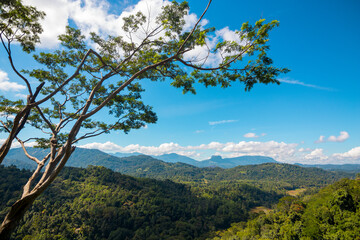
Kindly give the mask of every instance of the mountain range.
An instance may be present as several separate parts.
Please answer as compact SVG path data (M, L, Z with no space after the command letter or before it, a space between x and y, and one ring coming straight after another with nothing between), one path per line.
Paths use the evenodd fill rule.
M103 166L113 170L127 174L131 174L138 173L135 175L144 176L140 172L157 169L158 173L169 172L173 172L170 175L177 171L186 172L201 172L200 168L207 168L207 172L211 168L217 168L230 169L238 166L255 165L267 163L279 163L272 158L263 156L244 156L232 158L223 158L220 156L213 156L208 160L198 161L191 158L174 153L155 156L150 156L139 153L118 153L108 154L99 150L93 149L77 148L68 161L67 166L87 168L88 165ZM20 168L29 169L35 169L36 164L27 158L21 148L12 148L9 152L3 163L5 166L14 165ZM360 164L330 165L313 165L295 164L304 167L311 167L320 168L331 171L341 171L355 173L360 171ZM27 148L28 153L40 159L47 154L48 150L35 148Z

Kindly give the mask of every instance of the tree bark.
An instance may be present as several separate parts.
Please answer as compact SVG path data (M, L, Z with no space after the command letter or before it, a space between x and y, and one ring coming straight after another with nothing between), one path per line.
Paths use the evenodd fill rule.
M20 199L13 204L9 212L6 216L3 222L0 227L0 239L3 240L9 240L11 236L12 233L18 225L20 221L23 217L26 212L31 206L35 199L37 198L39 194L35 193L36 194L30 194Z

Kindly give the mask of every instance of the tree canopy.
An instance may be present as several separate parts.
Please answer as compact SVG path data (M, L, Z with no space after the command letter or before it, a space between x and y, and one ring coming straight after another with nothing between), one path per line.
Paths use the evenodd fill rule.
M257 83L267 84L280 82L276 79L280 73L286 73L288 69L275 67L271 58L267 56L269 31L280 24L276 20L266 23L263 18L252 25L244 23L236 33L237 38L234 42L218 38L215 45L211 46L208 41L213 36L215 28L202 26L201 21L210 5L211 0L194 26L189 29L185 28L185 18L190 8L186 1L179 3L175 1L163 7L161 12L154 21L141 12L125 17L121 35L115 36L102 36L93 32L88 40L77 27L67 27L66 32L58 37L62 47L52 52L41 52L34 55L34 59L43 68L18 71L14 69L28 87L29 96L26 104L20 101L13 102L2 96L0 104L2 113L6 120L1 122L3 130L9 132L6 148L8 150L13 139L17 139L30 159L39 165L24 187L23 195L14 205L5 219L2 228L17 222L32 203L55 179L75 149L74 144L84 139L115 131L128 132L132 129L137 129L148 123L155 123L157 118L151 107L145 104L141 99L141 94L144 90L141 83L145 80L156 81L169 81L170 85L182 89L183 93L196 93L196 85L229 87L234 82L242 82L247 92ZM26 52L33 50L41 29L37 22L44 14L31 7L24 7L12 14L12 6L21 2L9 0L9 7L2 8L2 38L8 39L9 44L14 40L19 41ZM49 153L42 159L38 159L26 152L25 141L36 140L37 147L49 148ZM41 131L45 134L23 141L17 136L25 123ZM206 51L205 57L197 57L190 54L196 50ZM34 94L29 83L31 79L40 84ZM106 120L98 118L99 112L110 115ZM3 44L11 61L10 45ZM20 26L27 26L20 29L24 34L20 35L14 30ZM218 62L210 62L210 56L217 56ZM34 101L38 94L42 99ZM6 155L6 151L2 151L2 158ZM81 129L87 130L85 134Z

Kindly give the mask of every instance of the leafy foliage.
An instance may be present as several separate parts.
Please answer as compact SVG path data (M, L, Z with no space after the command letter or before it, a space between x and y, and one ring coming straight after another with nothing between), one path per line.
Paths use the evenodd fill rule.
M249 217L249 209L255 205L259 205L275 203L279 199L280 195L265 192L245 184L239 184L230 189L223 187L210 189L205 191L167 180L138 179L126 176L101 167L90 167L86 169L72 168L65 168L54 183L34 204L31 210L25 217L21 226L13 236L14 239L150 239L205 239L212 230L227 228L231 222L245 220ZM30 173L26 171L20 171L12 167L6 168L0 165L1 190L10 191L26 179ZM5 194L1 207L10 206L17 196ZM13 176L17 176L18 181L11 182ZM0 214L4 215L6 208Z
M214 86L229 87L232 82L242 82L247 92L257 83L267 84L278 83L277 76L288 71L288 69L274 67L271 59L267 56L269 31L279 24L276 20L266 23L262 18L252 26L247 23L243 24L240 31L236 31L237 41L218 41L215 48L208 48L208 54L217 54L220 58L219 63L211 67L206 59L187 59L186 54L200 47L207 45L207 41L215 29L201 26L201 21L210 4L189 32L185 27L185 18L190 8L186 1L179 3L175 1L164 7L155 20L155 25L141 12L125 17L121 35L104 37L91 32L89 42L78 28L67 27L66 32L58 37L62 47L52 52L42 52L34 55L34 59L42 68L19 71L14 66L10 47L13 41L18 41L26 52L34 51L34 45L39 41L38 34L42 31L38 21L44 14L31 7L23 6L19 0L7 0L0 6L0 37L14 71L25 83L29 93L26 106L21 107L22 102L11 102L4 98L0 98L0 106L4 111L6 122L0 122L9 135L0 150L0 163L5 158L15 138L21 145L26 155L37 164L37 168L24 186L21 198L11 207L0 228L0 238L8 238L26 211L40 194L55 180L75 149L74 144L84 139L116 131L127 133L132 129L138 129L149 123L155 123L158 119L151 107L142 102L141 95L144 90L141 85L144 80L157 81L169 80L172 86L183 89L183 93L196 93L195 88L196 83L206 86ZM27 152L23 143L32 139L36 141L38 148L51 148L43 159L38 159ZM25 124L45 133L23 141L17 136ZM31 85L32 81L41 82L34 93ZM97 51L87 47L96 45ZM43 99L35 100L39 94ZM246 57L248 61L241 61Z
M44 12L39 11L35 8L31 6L27 6L23 5L21 0L2 0L0 6L0 38L6 49L10 52L9 44L14 41L16 41L20 43L22 47L23 51L28 52L35 50L35 44L40 42L39 34L42 32L42 28L40 24L39 25L39 20L45 16Z
M281 199L274 211L267 215L263 214L257 218L246 223L240 223L234 224L231 228L226 231L219 233L219 236L213 239L306 239L341 239L348 240L360 238L360 180L354 180L344 179L336 183L325 188L318 193L311 196L307 196L302 200L297 198L288 196Z

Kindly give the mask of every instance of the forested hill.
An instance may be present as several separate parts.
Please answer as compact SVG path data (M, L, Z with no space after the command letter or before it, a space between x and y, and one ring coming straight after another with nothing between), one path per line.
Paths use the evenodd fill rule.
M184 163L199 167L213 167L230 168L242 165L269 163L276 163L276 161L270 157L258 156L244 156L232 158L223 158L219 156L214 156L210 159L202 161L197 161L188 157L182 156L174 153L157 156L152 156L144 155L139 153L127 154L115 153L117 154L108 154L95 149L91 149L77 148L68 161L67 166L82 167L86 167L89 165L100 165L117 171L121 168L127 167L131 167L127 159L128 157L136 164L140 162L144 159L154 162L154 160L161 160L170 163ZM15 148L10 150L4 162L4 164L8 166L13 164L20 168L31 169L35 169L37 166L26 157L21 148ZM32 155L38 158L42 158L47 154L47 150L35 148L27 148L27 151ZM127 171L127 169L123 169L122 170Z
M338 180L342 178L349 177L353 177L355 175L341 172L332 172L323 170L319 168L306 168L294 165L288 164L279 164L267 163L265 164L256 165L240 166L222 171L220 171L214 178L219 181L224 180L245 180L277 182L286 182L296 187L300 187L304 186L308 187L315 186L325 186Z
M300 164L296 164L296 165L304 167L314 167L319 168L330 171L341 171L351 173L359 173L360 171L360 164L343 164L339 165L333 164L318 164L310 165Z
M39 198L24 218L14 235L14 239L155 239L204 239L211 236L210 232L230 227L230 223L248 220L249 210L255 206L265 205L270 206L278 201L281 196L271 192L263 191L257 188L244 184L238 184L233 188L226 188L226 194L213 188L206 190L206 186L201 190L167 180L139 179L121 174L102 167L89 167L85 169L77 168L65 168L54 182ZM0 218L3 218L7 208L19 197L21 187L32 173L12 167L0 166Z
M220 156L212 156L209 160L197 161L188 157L179 155L174 153L171 154L166 154L158 156L154 156L154 158L162 160L166 162L177 163L175 162L186 163L194 166L201 167L212 167L231 168L242 165L253 165L267 163L278 163L273 158L262 156L243 156L231 158L223 158Z
M200 182L237 181L277 183L280 187L289 189L301 187L323 187L345 177L353 178L354 174L339 172L333 172L327 171L317 168L306 168L295 165L286 164L270 163L240 166L234 168L224 169L216 167L209 168L200 168L184 163L171 163L158 160L146 155L142 155L119 158L105 153L98 150L85 149L79 148L74 153L66 166L81 167L85 168L90 165L103 166L117 172L138 177L144 177L160 179L169 179L182 182ZM9 152L8 157L17 159L17 161L29 164L33 163L25 157L21 149L14 149ZM31 154L38 157L45 155L45 151L40 149L28 148Z
M226 231L219 233L213 240L228 239L241 239L246 240L255 239L334 239L349 240L360 239L360 180L354 180L344 179L323 189L318 193L311 196L307 196L301 199L288 196L281 199L274 210L267 215L263 214L253 220L246 223L234 223L231 228Z

